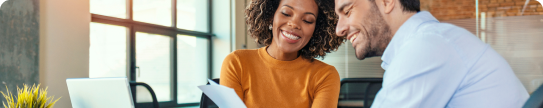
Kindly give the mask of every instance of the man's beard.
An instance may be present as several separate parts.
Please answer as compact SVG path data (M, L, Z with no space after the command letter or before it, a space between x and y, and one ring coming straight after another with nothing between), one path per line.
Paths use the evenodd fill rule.
M357 58L357 59L362 60L366 58L377 56L381 56L392 38L391 33L390 27L379 12L379 10L375 3L373 1L373 5L365 19L369 19L364 21L367 24L369 24L369 27L367 31L366 30L367 34L363 36L367 36L368 42L365 46L362 46L365 48L363 52L360 52L360 56L355 50L355 54Z

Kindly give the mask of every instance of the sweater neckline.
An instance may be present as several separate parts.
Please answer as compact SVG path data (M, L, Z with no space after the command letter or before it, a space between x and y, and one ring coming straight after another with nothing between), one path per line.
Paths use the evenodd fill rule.
M268 46L258 49L258 50L260 57L268 64L273 67L285 69L290 68L297 68L306 64L307 64L308 61L304 59L300 56L299 55L296 59L288 61L284 61L273 58L266 50L269 46Z

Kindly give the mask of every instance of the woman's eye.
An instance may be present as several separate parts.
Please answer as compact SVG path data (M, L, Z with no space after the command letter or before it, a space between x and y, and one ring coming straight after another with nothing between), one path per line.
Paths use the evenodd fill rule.
M282 14L288 17L289 16L291 16L287 14L283 12L282 12Z
M345 12L345 15L349 15L349 14L351 10L349 10Z
M304 21L305 23L312 24L314 22L312 22L305 20Z

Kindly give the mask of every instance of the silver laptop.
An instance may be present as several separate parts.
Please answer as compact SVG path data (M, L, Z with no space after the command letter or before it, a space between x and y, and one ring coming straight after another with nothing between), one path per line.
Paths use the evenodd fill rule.
M66 80L67 84L72 105L73 108L134 108L132 97L129 84L127 78L68 78Z

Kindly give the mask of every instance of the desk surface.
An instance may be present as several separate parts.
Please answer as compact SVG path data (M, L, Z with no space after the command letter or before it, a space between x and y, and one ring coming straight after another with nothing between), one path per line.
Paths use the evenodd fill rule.
M364 105L364 100L341 100L338 102L338 106L343 107L363 107Z

